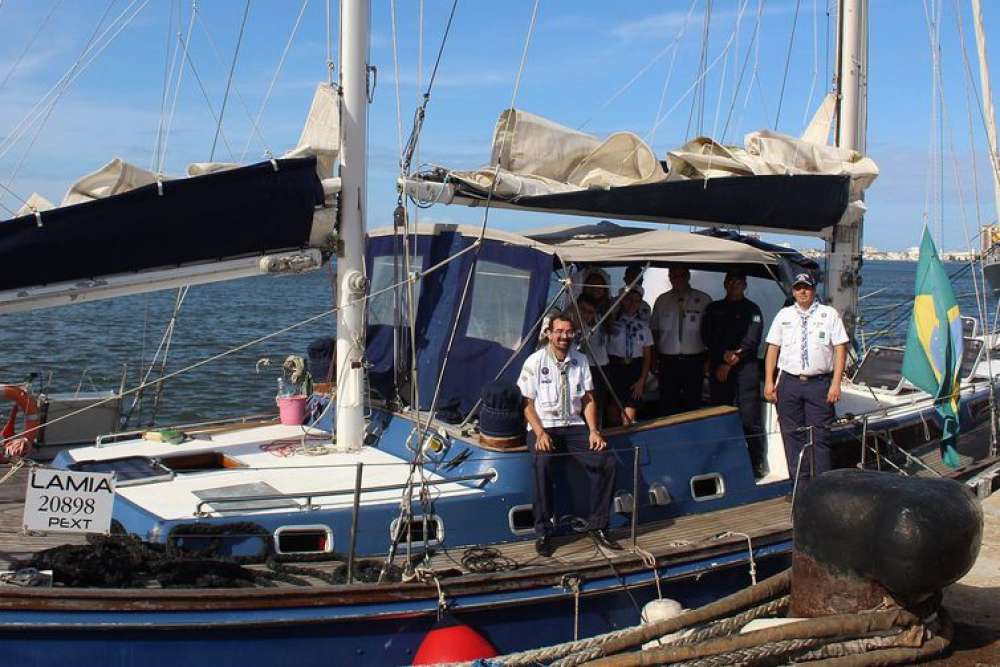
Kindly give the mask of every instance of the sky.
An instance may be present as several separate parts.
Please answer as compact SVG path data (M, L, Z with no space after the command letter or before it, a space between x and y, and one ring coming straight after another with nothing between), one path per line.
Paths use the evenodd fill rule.
M269 151L278 156L296 144L315 86L327 77L327 3L323 0L250 0L213 0L199 0L193 21L191 0L0 0L0 203L13 211L34 191L57 203L73 181L117 156L148 169L161 161L164 174L182 175L187 163L211 159L252 163ZM416 163L473 169L488 162L492 129L501 110L511 105L601 137L617 131L632 131L646 139L660 157L699 134L740 145L746 132L767 128L795 135L801 133L832 82L835 19L826 0L676 0L615 2L583 0L542 0L532 27L534 0L509 0L503 3L459 0L431 94ZM979 226L996 219L983 118L978 107L978 68L967 0L870 0L868 151L882 172L868 192L864 244L891 250L917 246L925 223L948 250L966 248ZM372 0L371 62L378 70L369 124L369 227L391 224L402 132L405 140L440 47L452 0ZM489 224L512 230L569 222L563 218L496 210ZM482 209L436 207L418 212L421 220L481 224ZM1000 5L986 1L984 9L996 87L1000 58ZM928 12L940 34L941 104L934 106L933 64ZM338 5L331 3L332 60L337 68ZM703 54L709 70L699 86L697 73ZM815 240L792 237L794 246L817 247ZM969 68L962 58L963 33ZM260 116L258 132L249 120ZM224 106L221 132L216 121Z

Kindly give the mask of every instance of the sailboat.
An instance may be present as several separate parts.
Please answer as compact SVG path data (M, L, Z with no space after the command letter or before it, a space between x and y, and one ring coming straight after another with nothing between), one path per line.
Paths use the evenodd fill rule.
M605 430L617 463L611 529L628 548L614 553L576 534L570 517L550 559L532 551L532 457L518 437L493 439L476 427L476 412L484 385L513 376L534 345L542 318L572 284L571 267L580 264L673 263L722 271L736 264L761 277L774 277L782 260L775 253L722 237L623 226L529 234L443 224L367 231L366 190L368 2L345 0L342 5L343 43L337 176L320 174L317 156L292 157L206 173L176 182L152 182L100 201L30 214L15 221L18 235L29 238L71 227L75 214L111 222L168 203L200 230L206 217L232 224L207 251L169 246L142 265L113 264L131 288L166 263L188 273L155 279L191 281L209 257L252 256L258 271L264 254L317 249L316 221L329 223L335 209L339 234L326 250L337 255L337 358L335 395L313 395L301 423L224 423L185 429L180 442L120 435L60 454L51 470L114 475L113 526L130 537L121 543L95 538L95 552L121 559L97 565L133 588L87 585L90 570L74 569L77 586L0 588L0 638L9 660L41 665L98 659L115 664L326 664L335 659L408 664L436 622L453 613L503 653L605 632L637 623L643 603L666 596L690 607L714 600L786 565L791 547L790 502L798 471L773 467L773 477L755 480L736 409L717 406ZM679 179L653 178L659 161L630 160L638 177L624 184L615 170L582 169L594 185L522 197L447 176L401 182L402 191L422 199L647 221L767 228L799 226L830 235L830 272L854 271L862 236L850 173L774 173ZM862 88L864 1L843 3L841 151L861 149L855 108ZM960 475L986 494L1000 466L995 450L971 454ZM79 264L52 298L95 293L101 284L82 284ZM281 231L263 241L245 238L248 224L276 222ZM838 286L831 301L849 315L856 293ZM611 158L640 155L641 146L610 144ZM578 517L580 498L566 496L558 514ZM861 443L878 431L866 421L844 423L845 430L862 428ZM876 397L881 414L891 420L897 413ZM10 289L46 297L21 284ZM200 208L209 192L216 208ZM35 540L22 553L49 545ZM76 546L60 553L92 553ZM444 419L446 404L458 419ZM509 128L510 110L498 127Z

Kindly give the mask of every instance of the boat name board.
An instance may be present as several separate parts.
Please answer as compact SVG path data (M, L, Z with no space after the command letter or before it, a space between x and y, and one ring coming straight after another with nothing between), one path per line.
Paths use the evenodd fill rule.
M95 533L109 534L114 497L114 475L106 473L90 473L42 468L38 467L29 472L22 522L24 530L52 532Z

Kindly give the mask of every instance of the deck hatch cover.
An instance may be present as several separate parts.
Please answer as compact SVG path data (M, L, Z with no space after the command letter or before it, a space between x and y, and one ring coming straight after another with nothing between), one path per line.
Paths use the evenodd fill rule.
M157 460L146 456L128 456L102 460L89 460L73 463L68 466L69 470L93 473L115 473L115 486L120 487L173 479L174 473Z
M216 512L252 511L287 508L292 509L298 509L301 505L292 498L274 498L250 500L245 500L244 497L267 496L280 496L281 494L277 489L264 482L255 482L243 484L197 490L192 493L201 500L214 500L209 506Z

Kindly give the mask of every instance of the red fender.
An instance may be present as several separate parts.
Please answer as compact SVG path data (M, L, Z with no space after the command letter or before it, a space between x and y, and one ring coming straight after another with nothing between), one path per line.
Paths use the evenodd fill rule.
M461 623L449 615L445 615L431 629L423 639L413 659L412 665L428 665L442 663L472 661L477 659L495 657L498 653L488 640L469 626Z

